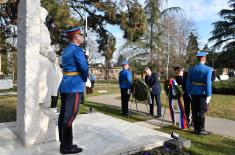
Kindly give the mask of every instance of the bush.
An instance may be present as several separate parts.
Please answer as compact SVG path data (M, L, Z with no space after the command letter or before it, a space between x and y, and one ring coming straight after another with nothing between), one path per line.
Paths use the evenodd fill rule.
M218 94L230 94L235 95L235 78L230 78L229 80L223 81L217 81L213 82L212 89L213 93Z

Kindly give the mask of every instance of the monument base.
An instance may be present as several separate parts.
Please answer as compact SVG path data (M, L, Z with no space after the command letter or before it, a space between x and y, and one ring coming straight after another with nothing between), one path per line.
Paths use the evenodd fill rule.
M159 131L154 130L132 123L106 115L99 113L89 113L91 114L78 115L74 122L74 130L73 139L75 145L76 143L79 147L83 148L83 152L79 153L79 155L113 155L128 154L163 146L164 142L170 139L170 135ZM35 145L28 147L24 147L20 141L15 134L15 122L11 123L0 123L0 149L1 155L60 155L59 149L60 143L57 141Z

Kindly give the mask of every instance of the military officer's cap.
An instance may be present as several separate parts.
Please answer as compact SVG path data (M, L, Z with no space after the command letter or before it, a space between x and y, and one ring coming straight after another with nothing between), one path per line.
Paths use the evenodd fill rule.
M203 57L207 55L209 53L204 51L200 51L195 55L198 57Z
M124 65L128 64L128 61L126 60L124 61L120 64Z
M79 26L77 27L76 27L66 31L65 32L68 36L70 35L77 34L75 33L81 34L81 30Z

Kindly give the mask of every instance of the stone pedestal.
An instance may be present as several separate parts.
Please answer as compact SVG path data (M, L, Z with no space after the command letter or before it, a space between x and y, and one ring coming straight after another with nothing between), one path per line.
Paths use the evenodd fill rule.
M18 136L24 144L24 145L29 146L35 144L52 141L56 140L56 130L57 115L52 109L43 107L39 102L39 96L40 92L39 85L41 79L39 78L41 73L48 68L43 68L40 62L39 56L40 58L40 0L20 0L18 8L18 22L17 33L18 37L17 46L18 51L17 54L17 79L18 83L17 114L17 118L16 131Z

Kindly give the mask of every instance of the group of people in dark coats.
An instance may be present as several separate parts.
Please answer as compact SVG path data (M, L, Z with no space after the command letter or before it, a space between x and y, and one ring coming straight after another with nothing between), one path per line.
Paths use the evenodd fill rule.
M196 55L199 63L189 69L188 72L184 71L180 66L174 67L175 74L175 78L178 84L182 87L184 104L184 111L186 116L188 127L191 125L194 126L194 130L196 134L205 135L209 134L205 130L205 113L207 112L212 93L212 89L211 84L213 79L212 72L212 68L205 65L207 53L203 51L199 51ZM150 105L150 114L154 116L154 100L156 101L157 109L157 118L162 117L161 110L161 88L159 80L159 74L152 72L150 67L146 67L145 70L146 75L145 78L145 82L150 89L150 93L152 101ZM131 73L129 70L129 66L127 61L122 62L123 68L119 75L119 83L121 90L122 108L122 112L124 115L128 115L128 103L130 94L128 90L131 89ZM192 108L192 119L190 122L190 112Z

